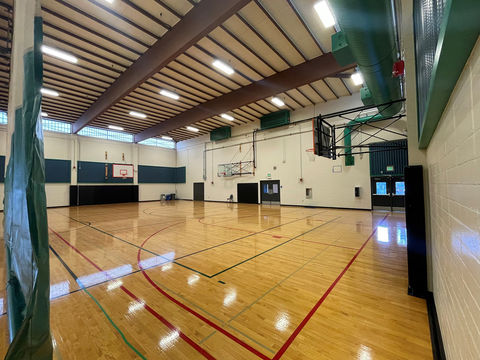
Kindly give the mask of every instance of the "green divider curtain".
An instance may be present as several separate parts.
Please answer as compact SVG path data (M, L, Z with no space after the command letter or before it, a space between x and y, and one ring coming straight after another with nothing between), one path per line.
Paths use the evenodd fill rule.
M43 137L40 114L41 110L41 91L43 71L41 47L42 39L42 24L40 0L14 0L14 11L13 49L11 59L12 68L10 86L8 124L11 143L5 183L4 231L7 265L7 293L9 330L11 343L5 359L33 359L40 360L52 358L52 346L49 321L49 271L48 230L46 208L44 155L43 150Z

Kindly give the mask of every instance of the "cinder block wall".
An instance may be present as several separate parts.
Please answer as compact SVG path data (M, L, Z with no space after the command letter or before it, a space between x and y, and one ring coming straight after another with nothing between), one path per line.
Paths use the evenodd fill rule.
M480 39L474 48L447 106L432 140L427 150L427 158L430 188L433 271L433 284L435 300L447 358L453 360L480 359L480 353Z

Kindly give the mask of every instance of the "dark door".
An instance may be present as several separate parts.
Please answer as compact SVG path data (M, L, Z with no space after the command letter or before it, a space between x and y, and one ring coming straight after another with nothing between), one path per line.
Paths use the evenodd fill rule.
M238 203L243 203L258 204L258 183L238 183L237 186L237 195Z
M372 208L375 209L400 210L405 208L405 182L403 176L380 176L371 178L372 202Z
M260 182L261 190L261 203L274 204L280 204L280 181L278 180L265 180L267 181L262 181Z
M204 201L204 183L202 182L198 183L194 183L193 194L193 200L198 201Z

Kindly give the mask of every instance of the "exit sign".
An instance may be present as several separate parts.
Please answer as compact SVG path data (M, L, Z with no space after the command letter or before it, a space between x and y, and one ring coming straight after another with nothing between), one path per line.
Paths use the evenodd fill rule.
M394 170L394 166L390 165L391 166L387 166L386 169L387 172L393 172Z

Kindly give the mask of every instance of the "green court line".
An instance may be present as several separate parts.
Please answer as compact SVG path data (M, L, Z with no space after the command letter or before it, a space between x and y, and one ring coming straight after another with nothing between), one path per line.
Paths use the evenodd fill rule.
M171 289L159 282L152 279L158 286L168 291L184 301L195 307L217 321L223 326L229 326L225 321L221 319L216 316L195 303L182 295ZM247 335L240 330L230 325L229 327L231 328L246 338L260 346L271 353L275 353L273 350Z
M110 317L103 307L100 304L96 298L86 289L83 290L92 298L92 299L97 305L104 314L108 320L120 335L127 346L129 346L141 359L146 360L148 359L140 353L132 344L128 341L123 333L114 322ZM80 280L78 284L81 284Z
M147 360L147 358L140 353L127 339L123 333L118 327L95 297L91 294L78 278L78 277L68 265L64 261L61 257L54 249L50 244L49 246L50 249L62 264L72 277L82 289L96 304L100 309L110 323L119 334L122 338L125 344L129 347L143 360Z

